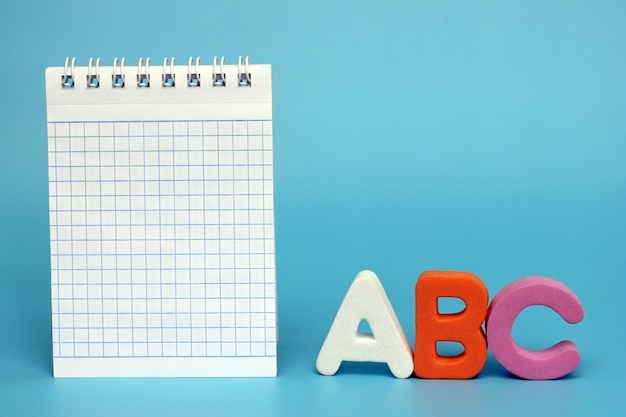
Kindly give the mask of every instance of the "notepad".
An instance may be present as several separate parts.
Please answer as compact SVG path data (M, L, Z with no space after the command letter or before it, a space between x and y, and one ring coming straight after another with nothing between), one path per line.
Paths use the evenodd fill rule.
M216 58L205 66L197 58L178 66L173 58L156 67L142 58L135 67L115 58L112 66L101 66L99 58L82 67L67 59L65 66L46 69L52 310L53 366L55 377L188 377L275 376L277 371L276 348L277 336L275 266L271 65L249 64L246 58L231 66Z

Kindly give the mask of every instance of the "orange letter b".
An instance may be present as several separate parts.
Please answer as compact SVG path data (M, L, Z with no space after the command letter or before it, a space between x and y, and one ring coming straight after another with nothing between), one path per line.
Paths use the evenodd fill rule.
M487 345L486 338L481 326L486 316L489 298L486 286L476 275L466 272L440 271L426 271L419 276L415 289L415 321L416 325L414 363L415 374L420 378L439 379L466 379L474 377L482 370L487 358ZM466 306L463 311L451 314L443 314L439 312L438 301L439 297L452 297L462 299ZM455 356L440 356L437 351L437 342L461 342L465 351Z

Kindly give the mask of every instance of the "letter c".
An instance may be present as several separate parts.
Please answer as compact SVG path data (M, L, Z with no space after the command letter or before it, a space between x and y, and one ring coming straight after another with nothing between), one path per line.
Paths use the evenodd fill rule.
M580 354L574 343L568 340L562 341L545 350L537 351L526 349L520 346L513 340L511 332L515 320L522 310L533 305L544 305L556 311L567 323L574 324L580 322L585 315L581 304L574 292L560 282L546 277L534 276L519 279L505 286L493 299L489 307L486 324L486 328L488 344L495 358L510 372L522 378L534 380L556 379L566 375L574 370L580 362Z

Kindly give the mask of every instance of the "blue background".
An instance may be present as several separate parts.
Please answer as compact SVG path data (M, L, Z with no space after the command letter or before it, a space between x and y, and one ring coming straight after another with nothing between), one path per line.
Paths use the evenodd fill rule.
M364 1L358 2L200 1L2 1L0 20L0 347L0 416L40 416L347 415L559 415L624 414L626 381L624 297L626 293L626 3L619 1ZM46 120L44 68L61 65L68 54L85 66L90 56L101 56L107 66L118 55L133 63L141 56L156 60L175 55L181 62L198 55L207 63L217 54L234 63L238 55L250 55L253 63L273 63L277 254L280 338L278 379L52 379L51 374L51 329ZM515 379L491 357L479 377L470 381L395 380L383 364L344 364L336 377L322 377L315 372L314 361L342 298L354 277L363 268L377 272L411 343L413 339L413 288L418 275L429 268L473 271L485 281L492 298L505 284L527 275L544 275L560 280L578 294L587 315L582 323L570 326L544 306L523 311L513 330L517 341L529 348L544 348L564 338L573 339L583 355L580 367L563 380L539 382Z

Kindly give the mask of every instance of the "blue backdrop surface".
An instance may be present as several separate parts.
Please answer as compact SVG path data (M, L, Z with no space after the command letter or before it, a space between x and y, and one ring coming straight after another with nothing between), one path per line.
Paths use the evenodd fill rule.
M479 1L295 2L279 1L195 2L3 1L0 17L0 80L0 272L0 416L84 416L261 415L284 416L357 415L590 415L600 408L607 414L624 414L625 359L626 231L626 3L619 1ZM279 312L279 376L274 379L53 379L51 375L51 328L46 119L44 68L61 65L68 54L84 65L91 56L100 56L108 66L117 55L132 62L147 55L153 58L201 56L204 63L221 54L234 63L238 55L250 55L253 62L273 64L276 221ZM384 365L346 363L333 378L316 374L314 360L352 278L362 269L371 269L379 275L409 340L413 343L413 288L418 274L427 269L465 270L479 275L493 295L512 280L533 274L558 278L578 294L587 314L582 324L568 325L548 308L530 307L515 324L514 335L523 346L542 349L564 338L574 340L582 354L581 366L566 378L554 381L524 381L513 377L491 357L479 377L469 381L395 380Z

